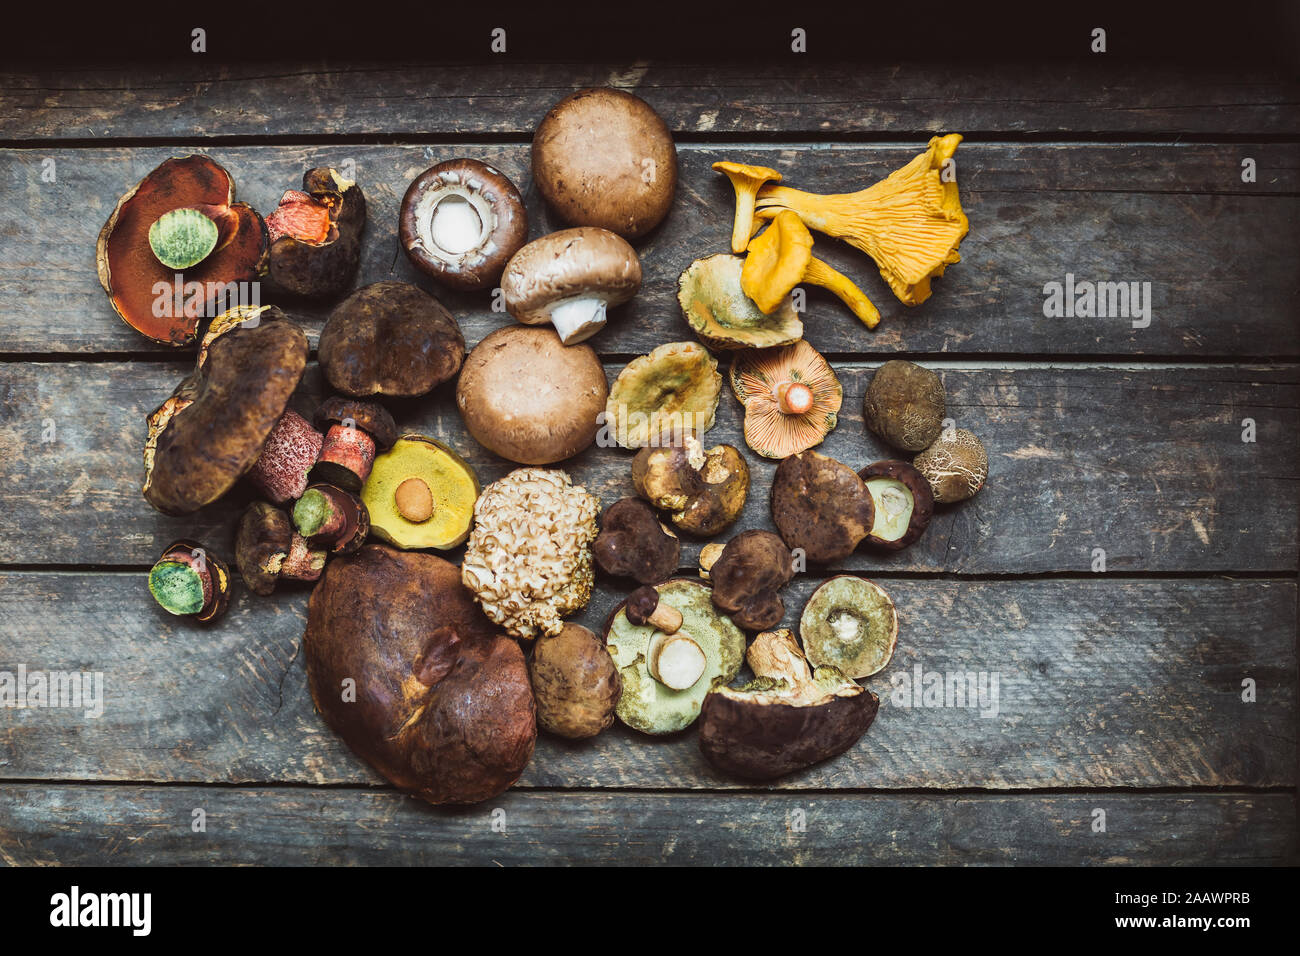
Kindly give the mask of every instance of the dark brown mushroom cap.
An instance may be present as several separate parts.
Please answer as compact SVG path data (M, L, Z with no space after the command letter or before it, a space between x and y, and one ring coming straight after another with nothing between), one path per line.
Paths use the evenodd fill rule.
M711 537L732 524L739 516L746 500L750 477L748 465L737 449L729 445L719 445L707 450L689 433L681 445L662 447L648 446L640 450L633 460L633 482L637 492L655 507L669 512L672 523L681 530L703 537Z
M294 294L316 298L326 298L340 295L353 285L359 267L362 241L367 213L364 195L358 184L344 178L332 167L318 167L304 173L302 191L327 207L331 226L329 236L323 243L312 243L288 235L280 236L271 243L269 273L273 281L283 289Z
M587 297L603 299L610 308L629 301L640 288L642 277L640 261L634 249L620 236L606 229L585 226L558 231L529 242L511 258L502 277L502 292L507 311L522 323L534 326L549 321L552 306L562 301Z
M536 737L535 708L524 656L518 645L490 625L462 584L458 567L436 556L369 544L350 557L332 560L310 598L304 646L309 688L318 711L348 746L397 786L432 803L476 803L501 793L517 780L531 757ZM344 700L344 680L354 681L355 701Z
M335 308L319 336L318 355L324 375L335 390L356 398L380 395L407 397L422 396L457 373L465 357L465 341L456 321L437 299L412 284L395 281L383 281L360 288Z
M794 575L793 555L777 534L764 530L749 530L740 534L727 543L721 555L709 569L713 603L739 626L750 631L762 631L780 624L786 608L778 592Z
M938 374L932 370L904 360L891 360L880 367L873 375L863 398L864 421L870 430L895 447L914 452L924 449L940 436L946 408L944 388Z
M532 147L533 176L544 198L563 220L574 225L600 226L631 240L649 232L666 216L672 204L677 180L677 156L672 136L662 119L645 101L629 93L611 88L592 88L576 91L556 104L537 127Z
M544 730L569 739L584 739L597 735L612 724L622 685L621 678L603 641L587 628L567 621L558 635L538 637L528 667L536 704L538 726Z
M599 567L609 575L632 578L642 584L652 584L666 579L676 571L680 560L680 540L666 530L649 504L640 498L624 498L614 503L602 516L600 533L593 545L593 555Z
M898 460L886 460L874 463L862 469L858 473L865 483L874 478L889 478L897 481L909 491L912 497L912 511L906 532L900 537L893 540L881 537L873 531L866 539L869 543L891 550L901 549L913 543L924 533L933 514L934 500L930 483L921 472L907 462ZM877 506L874 510L875 525L881 517L881 508Z
M635 625L645 625L658 606L660 598L657 589L650 585L644 585L631 592L625 601L624 610L628 620Z
M374 441L377 448L383 450L389 449L398 438L398 429L392 414L378 403L335 396L324 401L317 409L313 417L313 425L322 432L327 432L330 427L351 421L355 427L367 433Z
M522 197L513 182L496 168L475 159L459 158L434 165L410 183L401 204L399 219L399 239L408 257L418 269L453 288L472 291L489 287L499 279L506 264L528 239L528 221ZM438 204L452 195L470 203L480 222L481 230L478 243L465 251L444 250L437 245L431 225Z
M286 408L305 370L309 344L303 331L274 307L261 311L256 326L236 325L209 344L205 363L179 385L171 398L150 415L150 439L146 447L144 496L157 510L174 515L190 513L220 498L255 463L270 432Z
M852 469L833 459L811 450L784 459L778 466L772 481L770 503L773 520L785 543L792 549L802 549L807 559L816 562L833 562L847 557L871 530L874 519L874 505L864 483Z
M281 565L289 553L292 543L293 529L287 513L266 502L256 501L247 509L241 519L236 536L236 563L246 586L254 593L265 596L272 593L278 580Z

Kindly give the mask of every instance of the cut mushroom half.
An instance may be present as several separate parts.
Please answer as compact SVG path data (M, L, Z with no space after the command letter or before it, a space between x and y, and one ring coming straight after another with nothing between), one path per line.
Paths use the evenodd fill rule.
M874 463L858 472L873 500L874 518L871 530L865 539L867 543L891 550L898 550L916 541L926 529L933 512L934 501L929 483L923 474L907 462L891 460Z
M869 677L883 670L891 660L897 640L898 618L894 603L885 591L871 581L852 575L841 575L828 579L810 597L801 614L800 631L807 660L816 667L833 667L845 676L855 680Z
M733 391L745 408L744 436L751 450L767 458L782 459L818 445L836 426L843 397L842 386L829 363L808 342L800 341L790 346L739 354L732 364L730 378Z
M698 644L688 636L679 632L671 635L658 630L650 639L646 652L646 663L650 675L670 690L681 691L693 687L703 675L707 664L706 656Z

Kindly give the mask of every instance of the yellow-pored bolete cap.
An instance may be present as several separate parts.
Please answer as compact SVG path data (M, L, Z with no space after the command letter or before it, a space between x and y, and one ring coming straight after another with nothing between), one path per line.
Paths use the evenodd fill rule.
M930 279L943 274L947 265L960 261L958 246L969 230L969 221L962 210L955 180L943 173L962 138L958 133L930 139L927 149L884 180L856 193L819 195L769 183L759 190L755 215L761 219L772 219L785 210L794 211L808 228L843 239L871 256L897 297L906 305L918 305L931 295Z
M768 167L743 164L721 160L711 165L714 170L724 173L732 183L736 196L736 205L731 246L733 252L737 254L745 252L754 230L754 217L756 196L759 190L767 182L781 182L782 175L777 171Z

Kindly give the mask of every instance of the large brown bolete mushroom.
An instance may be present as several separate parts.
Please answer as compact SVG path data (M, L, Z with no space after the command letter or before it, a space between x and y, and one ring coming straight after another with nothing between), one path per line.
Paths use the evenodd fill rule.
M743 509L749 485L749 468L742 455L731 445L718 445L706 450L695 436L688 433L680 444L666 447L648 447L641 449L633 460L632 477L637 492L655 507L668 512L672 523L681 530L703 537L711 537L735 522Z
M488 335L469 353L457 385L457 404L468 431L480 444L504 458L523 464L549 464L571 457L594 443L608 396L607 380L599 358L589 345L563 346L553 328L506 325Z
M641 498L625 498L616 502L606 510L601 520L601 530L593 545L593 555L600 568L609 575L632 578L642 584L652 584L666 579L677 569L680 557L680 540L660 522L653 508Z
M741 286L743 259L723 252L696 260L680 275L678 282L678 303L689 326L708 347L719 351L772 348L791 344L802 339L804 327L793 305L792 297L787 296L770 313L765 313L746 295Z
M256 463L304 373L309 347L303 330L273 307L262 307L248 322L228 324L223 332L209 342L197 368L148 419L148 436L144 453L145 471L143 495L157 510L174 515L190 513L220 498Z
M716 359L702 346L694 342L674 342L658 346L649 354L633 360L619 374L610 390L603 423L616 443L625 448L641 448L651 445L680 443L687 432L701 436L713 426L722 385Z
M538 725L543 730L570 739L583 739L595 736L612 724L622 685L618 671L602 640L584 626L566 622L559 634L539 638L534 646L529 664L529 672L536 703Z
M904 461L889 460L874 463L860 470L859 474L872 497L874 508L874 521L866 542L890 550L898 550L915 542L926 529L933 512L934 500L929 482L916 468Z
M898 631L898 619L895 607L887 592L871 581L852 575L840 575L827 580L811 595L801 614L800 633L808 661L816 667L833 667L847 677L855 680L872 676L887 667L895 648Z
M150 571L148 586L157 603L170 614L178 616L190 616L200 623L208 623L224 615L228 605L230 586L229 571L225 563L197 542L182 538L168 546Z
M465 342L456 320L435 298L412 284L395 281L382 281L357 290L334 309L321 332L317 354L326 379L335 390L354 397L379 396L418 397L456 375L465 357Z
M284 193L276 210L265 218L270 241L269 277L281 288L293 294L314 298L336 297L351 287L359 268L362 238L366 223L366 202L360 187L331 167L318 167L304 173L301 190L290 190Z
M635 250L623 239L608 230L587 226L551 233L523 246L506 264L501 286L506 310L524 325L552 324L564 345L583 342L604 327L608 309L630 300L641 286L642 270Z
M802 551L807 560L818 562L834 562L846 558L869 533L874 524L874 504L864 482L850 467L811 450L784 459L777 468L772 482L770 504L773 521L788 547Z
M303 647L310 693L323 718L348 746L397 786L432 803L479 803L505 790L517 780L531 757L536 738L535 709L524 657L518 645L495 629L478 610L453 564L429 554L397 551L371 543L352 556L332 561L311 596Z
M748 446L763 457L781 459L816 446L836 427L844 390L830 365L808 342L800 341L790 346L738 353L731 367L730 380L733 391L745 409L744 434Z
M722 772L753 780L770 780L810 766L848 750L867 731L879 710L878 696L826 666L813 673L789 629L760 634L750 646L746 656L756 679L742 688L718 687L705 698L700 719L700 749L707 761Z
M536 130L532 148L533 176L544 198L563 220L573 225L599 226L632 240L647 233L662 221L671 207L677 180L677 158L672 136L661 118L645 101L629 93L611 88L582 89L564 98L551 109Z
M470 291L488 288L498 280L507 262L528 239L528 223L522 197L512 181L494 167L475 159L459 158L434 165L412 181L405 194L400 208L399 237L407 256L418 269L453 288Z
M875 371L864 395L863 405L864 421L870 430L895 447L914 452L926 448L938 438L942 429L945 412L945 392L939 376L934 371L904 360L890 360Z
M761 631L779 625L786 610L778 591L794 576L794 562L792 554L777 534L764 530L750 530L741 533L726 544L720 555L710 566L708 573L713 586L712 597L714 604L737 624L748 631Z
M99 235L96 248L97 274L115 312L129 325L153 341L178 347L194 341L201 318L212 313L215 302L227 301L238 283L254 280L267 266L268 233L261 217L247 204L234 202L234 181L225 169L205 155L167 159L119 199Z

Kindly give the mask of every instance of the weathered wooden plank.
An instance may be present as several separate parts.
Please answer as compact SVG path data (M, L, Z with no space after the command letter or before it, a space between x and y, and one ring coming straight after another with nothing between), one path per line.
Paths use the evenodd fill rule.
M800 58L768 58L761 64L624 62L521 63L513 59L474 64L384 63L241 63L195 57L167 63L165 71L81 66L26 74L0 74L0 139L367 135L380 128L391 134L489 134L527 136L552 104L572 90L591 85L611 85L635 91L657 108L678 134L743 135L751 133L796 135L875 134L892 130L967 130L994 133L1180 133L1291 134L1297 129L1295 77L1235 64L1202 62L1194 73L1176 64L1144 63L1140 67L1058 60L1047 63L999 63L995 68L963 61L903 64L872 62L807 64Z
M1013 788L1228 786L1292 786L1295 781L1295 582L1291 580L1109 580L1098 578L978 581L882 579L901 615L898 647L890 667L867 683L881 698L881 713L866 736L848 754L778 782L777 789ZM88 717L83 708L0 709L0 776L12 780L350 784L383 783L324 726L309 698L300 648L308 593L298 589L261 600L239 588L227 620L207 631L170 617L151 603L142 573L6 573L0 577L0 670L99 672L103 675L102 716ZM742 785L711 770L699 753L695 731L652 739L617 725L591 742L571 743L543 735L521 785L527 788L732 788ZM916 697L917 669L922 690L936 679L926 675L985 675L983 702ZM597 630L622 594L605 585L577 620ZM791 627L819 578L802 574L784 592ZM1255 681L1257 701L1242 702L1242 682Z
M1109 571L1295 571L1297 521L1296 479L1300 472L1300 372L1295 369L1183 368L947 368L942 369L952 418L982 436L991 460L988 486L970 502L940 510L919 543L894 555L860 551L845 563L853 568L964 573L1089 572L1100 547ZM0 506L7 519L0 528L0 564L148 564L176 537L196 537L218 548L228 547L245 496L237 494L195 515L172 519L155 512L139 494L146 415L167 396L186 369L178 363L0 363ZM515 467L482 449L464 430L449 385L429 398L393 407L401 426L436 436L464 453L486 483ZM893 454L864 429L860 404L873 367L845 363L839 367L845 395L840 423L821 449L857 468ZM750 453L740 436L743 410L725 387L710 441L730 442L745 451L751 468L751 495L734 531L770 525L769 490L776 463ZM629 451L594 446L564 466L607 505L632 493ZM320 400L320 375L313 363L297 403L307 415ZM1243 422L1254 420L1256 442L1243 442ZM688 541L683 560L694 562L700 542Z
M983 145L972 141L958 152L959 176L972 231L962 248L963 260L937 282L932 300L911 310L897 303L866 256L835 240L818 241L818 254L858 281L886 315L871 333L828 293L808 292L808 339L820 349L836 353L917 352L1204 357L1300 356L1295 318L1300 284L1294 265L1300 238L1300 146L1285 144L1205 144L1158 146ZM188 149L0 150L0 181L10 209L0 238L0 353L161 351L116 318L98 284L93 263L95 236L119 195L164 158ZM748 158L781 168L788 182L817 191L845 191L878 180L923 147L922 140L906 144L843 146L752 145L683 147L679 195L667 223L640 246L645 276L643 290L592 343L606 355L627 356L690 334L675 301L675 280L692 259L727 248L732 201L729 184L708 165L719 158ZM231 147L214 153L235 175L241 197L267 212L308 166L354 162L371 212L359 281L395 278L435 286L418 277L396 244L397 211L408 181L433 162L468 153L492 162L514 177L527 194L534 236L556 228L531 183L527 146L346 146ZM1044 286L1069 274L1081 280L1149 283L1150 318L1045 318ZM438 292L474 342L501 322L488 295ZM329 309L293 303L289 309L317 328ZM1242 157L1257 159L1258 182L1241 182Z
M11 786L0 792L0 860L15 865L502 865L997 865L1274 865L1296 862L1295 796L1288 794L1174 796L1107 793L1049 796L828 795L747 797L743 795L631 793L510 793L483 807L441 812L394 793L351 790L47 787ZM1094 810L1105 810L1106 832L1093 832ZM194 810L204 810L206 832L194 833Z

